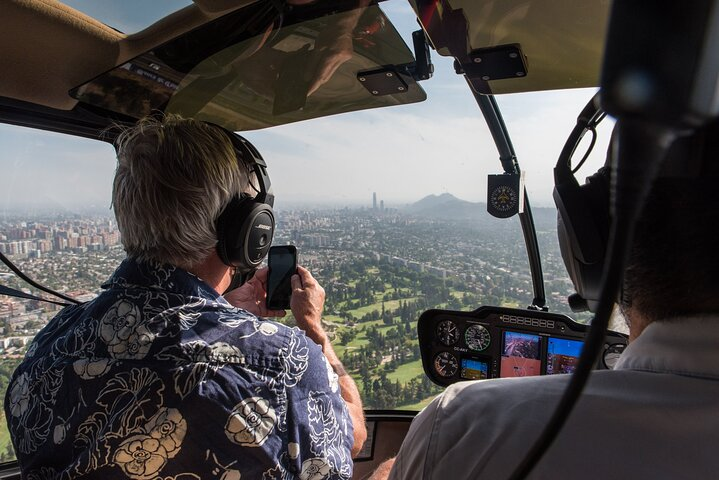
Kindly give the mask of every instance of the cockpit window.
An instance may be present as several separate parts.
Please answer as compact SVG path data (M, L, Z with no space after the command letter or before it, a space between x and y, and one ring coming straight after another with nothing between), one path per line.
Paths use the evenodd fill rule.
M144 0L126 0L119 2L112 0L61 0L67 5L107 25L127 34L138 32L151 25L155 22L174 12L192 4L192 0L169 0L148 2Z
M98 293L100 286L124 256L110 204L110 195L115 164L115 150L107 143L14 126L0 125L0 142L3 152L0 158L0 251L33 280L80 301L91 300ZM3 399L12 372L20 362L35 334L62 308L52 303L0 295L0 393ZM31 287L0 262L0 285L32 295L62 301ZM3 413L0 423L0 463L15 459Z
M271 3L259 2L220 18L133 59L73 90L70 94L82 102L133 118L138 118L159 111L205 120L235 131L244 131L356 110L413 103L425 100L426 95L410 74L414 57L385 14L376 6L337 12L324 12L313 6L277 11Z

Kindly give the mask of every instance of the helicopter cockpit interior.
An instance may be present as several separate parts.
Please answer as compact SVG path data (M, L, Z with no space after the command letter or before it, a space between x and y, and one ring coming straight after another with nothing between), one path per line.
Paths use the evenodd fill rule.
M176 0L164 2L76 0L9 0L0 7L0 146L0 383L4 395L13 372L31 347L33 337L66 303L90 301L124 255L110 205L117 130L149 115L177 115L209 122L246 137L263 153L274 190L277 221L274 243L296 245L301 263L312 270L328 292L323 321L339 357L363 394L368 437L354 464L354 479L367 479L381 462L396 455L414 416L446 387L458 382L542 375L576 375L558 411L570 412L592 370L613 369L628 343L628 331L613 303L620 288L626 239L644 191L627 182L617 210L598 227L584 225L574 186L605 164L613 125L627 125L628 139L636 122L650 119L664 133L693 128L716 116L716 68L708 50L715 33L713 2L703 2L673 26L668 3L655 17L623 0ZM0 427L0 478L21 478L4 415ZM555 418L512 478L524 478L560 430L563 419ZM641 42L628 49L629 39L658 25L669 34L649 53ZM686 36L677 51L700 51L668 74L661 55ZM624 78L634 64L672 85L646 94L652 76ZM625 166L627 180L651 170L653 149L637 167ZM65 435L61 419L53 419L44 435ZM231 465L218 465L218 477L231 479ZM663 140L640 129L639 137L661 144ZM657 98L672 98L665 110L654 106ZM687 95L668 95L682 84ZM697 86L683 77L704 78ZM692 26L697 34L681 36Z

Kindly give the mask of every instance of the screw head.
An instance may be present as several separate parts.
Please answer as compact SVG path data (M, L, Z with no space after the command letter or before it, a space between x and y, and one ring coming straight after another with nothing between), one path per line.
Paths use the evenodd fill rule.
M388 77L392 77L393 75L393 73L389 72L387 72L386 75Z
M359 79L358 77L359 81L364 82L366 81L366 78L364 77L359 77Z
M486 75L484 76L482 76L482 80L488 81L489 79L490 81L490 77Z
M509 55L510 58L517 58L518 56L519 55L515 52L510 52Z
M520 72L516 72L516 76L521 77L525 75L524 72L518 71Z
M371 93L374 95L378 95L379 92L377 90L373 90Z
M476 63L481 63L482 61L481 57L477 57L473 59L473 62Z
M405 87L401 86L397 87L397 90L400 91L404 91L405 89Z

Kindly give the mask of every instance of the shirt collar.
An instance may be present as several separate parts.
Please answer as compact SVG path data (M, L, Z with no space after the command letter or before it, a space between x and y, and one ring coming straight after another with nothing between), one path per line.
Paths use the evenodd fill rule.
M719 378L719 319L715 316L698 316L677 319L658 321L649 324L639 336L627 346L615 368L617 371L626 369L681 374L698 377Z
M141 287L209 299L224 303L224 298L201 279L195 275L180 268L171 265L140 261L134 258L126 258L108 280L101 287L106 288L114 288Z

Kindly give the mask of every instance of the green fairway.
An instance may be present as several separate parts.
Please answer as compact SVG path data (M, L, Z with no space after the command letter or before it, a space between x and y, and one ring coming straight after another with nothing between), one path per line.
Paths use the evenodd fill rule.
M382 302L381 301L362 307L347 311L350 313L356 318L360 318L368 313L371 313L374 309L381 313L382 309ZM417 296L394 300L389 300L384 302L385 308L387 310L394 310L400 307L400 301L414 301L418 298Z
M393 372L387 374L387 378L393 382L399 380L400 383L404 385L412 379L424 373L421 360L418 360L407 363L400 366Z
M436 396L432 396L414 404L401 406L402 407L398 407L399 410L412 410L419 411L421 410L429 404Z
M0 452L6 452L10 443L10 437L7 425L4 414L0 414Z

